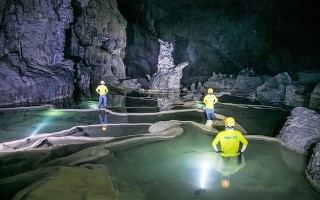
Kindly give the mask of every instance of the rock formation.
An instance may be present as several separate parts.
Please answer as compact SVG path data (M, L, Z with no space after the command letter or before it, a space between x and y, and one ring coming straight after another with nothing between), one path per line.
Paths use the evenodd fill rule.
M310 100L309 108L312 109L314 109L318 111L319 113L320 111L320 81L315 87L311 95Z
M125 79L125 68L122 60L125 54L124 49L126 45L126 21L122 16L118 10L116 0L95 0L91 1L81 0L83 1L74 2L73 5L75 16L74 22L69 30L69 35L70 39L67 45L68 49L68 56L78 58L80 64L77 73L81 76L77 77L77 82L81 83L87 79L86 76L91 78L90 82L94 88L100 79L104 79L107 84L118 82L118 79ZM87 89L89 88L81 88L81 84L79 90Z
M261 86L257 87L256 94L257 92L257 100L265 102L267 102L282 103L285 99L285 93L286 85L292 84L291 83L291 78L288 73L284 72L285 73L280 73L278 74L274 77L269 79L264 83Z
M318 184L318 190L320 193L320 186L319 188L320 182L320 142L318 142L313 150L313 153L310 160L306 170L307 173L312 179L314 181Z
M122 60L124 56L124 49L126 42L126 35L125 30L126 22L118 10L116 0L110 0L106 1L100 0L87 1L57 0L29 1L16 1L6 0L0 2L0 65L2 70L0 74L0 90L1 94L0 106L9 106L18 104L39 103L63 99L71 97L76 93L89 93L90 87L95 87L99 79L104 79L108 83L116 82L119 78L125 78L124 66Z
M320 191L319 187L320 185L320 163L319 165L320 157L320 136L319 132L320 116L317 112L301 107L297 107L292 110L290 117L287 120L284 126L277 137L281 140L284 145L293 150L299 153L307 154L311 153L311 158L308 165L306 170L307 174L312 180L316 182L315 187Z
M319 65L320 58L319 53L319 32L316 28L319 17L317 9L313 5L317 0L306 2L302 0L296 0L294 4L289 1L276 0L272 1L268 0L253 1L249 0L237 1L205 0L198 1L188 0L162 0L161 4L154 0L142 0L138 1L126 0L118 0L120 10L128 21L128 36L129 40L128 44L126 65L135 68L129 76L133 76L155 70L153 66L155 66L151 58L155 59L157 55L157 43L155 38L160 38L174 44L175 50L173 57L176 63L186 61L190 63L184 70L183 82L187 77L200 76L207 76L215 72L234 74L247 67L252 68L260 74L275 74L285 71L290 73L305 69L316 69ZM295 20L289 17L295 15Z
M151 77L150 84L150 89L160 91L165 91L176 92L180 91L180 80L182 77L182 69L189 64L187 62L181 63L175 67L172 56L173 46L173 45L167 42L165 42L159 39L160 47L160 49L158 59L158 71Z
M0 106L9 106L14 104L39 103L67 98L72 96L74 88L73 83L73 74L74 76L73 62L64 58L65 35L65 31L73 20L71 0L60 0L54 1L49 0L45 1L2 1L1 9L2 9L1 15L0 42L0 64L1 68L0 77L1 94Z
M320 115L316 112L303 107L297 107L292 110L290 117L287 120L284 126L280 132L278 137L285 145L291 149L300 153L306 153L311 146L317 142L320 142L319 126L320 122Z

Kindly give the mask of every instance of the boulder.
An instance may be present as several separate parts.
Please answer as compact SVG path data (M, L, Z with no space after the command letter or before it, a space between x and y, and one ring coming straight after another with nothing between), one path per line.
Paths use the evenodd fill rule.
M285 96L285 105L290 106L298 107L305 106L307 101L306 92L306 87L303 85L286 85Z
M283 72L276 75L276 76L269 79L264 83L256 89L257 96L257 100L264 102L283 103L284 99L285 101L285 97L286 85L292 84L291 83L291 78L287 72Z
M208 88L213 88L215 92L216 91L230 91L233 87L235 83L236 79L231 75L221 74L222 73L216 74L214 71L212 77L209 78L204 84L205 87Z
M302 107L297 107L293 109L284 126L277 137L281 141L282 141L284 145L293 150L297 152L306 154L311 146L316 143L320 141L319 127L320 121L320 115L315 111Z
M137 82L137 79L127 79L129 80L124 80L123 83L126 88L131 89L139 89L141 88L141 84Z
M257 87L263 84L264 80L263 77L258 76L254 76L238 75L235 82L231 92L234 93L242 93L240 94L246 93L250 93L256 91Z
M313 150L313 153L307 167L306 172L311 178L311 179L317 183L319 188L318 189L320 192L320 142L318 142Z
M313 92L311 94L309 106L310 109L313 109L319 112L320 112L320 81L315 87L313 90Z

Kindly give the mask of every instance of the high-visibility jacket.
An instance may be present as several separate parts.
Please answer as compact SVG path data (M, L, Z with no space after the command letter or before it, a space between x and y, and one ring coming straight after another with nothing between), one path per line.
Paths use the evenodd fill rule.
M212 143L212 146L216 146L220 141L221 152L221 156L228 157L238 156L239 155L238 150L239 152L239 145L241 141L246 147L248 145L248 141L246 139L240 132L241 131L233 130L225 130L220 132L219 132L215 138Z
M212 94L209 94L205 96L203 101L205 104L207 109L213 109L214 107L214 105L217 101L218 103L218 100L216 96Z
M101 96L102 96L108 93L108 89L107 86L103 85L99 85L96 89L96 90L100 95Z

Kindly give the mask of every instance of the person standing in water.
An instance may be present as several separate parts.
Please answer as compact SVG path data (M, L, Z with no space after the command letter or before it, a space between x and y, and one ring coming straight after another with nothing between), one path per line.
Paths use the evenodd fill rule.
M105 108L106 110L107 108L107 97L108 89L106 85L105 86L105 81L101 80L100 83L100 85L96 88L96 92L99 93L99 100L98 104L99 110L102 102L103 100Z
M211 88L208 89L208 94L204 97L203 101L205 104L205 109L207 121L206 122L206 126L212 126L213 122L215 109L214 108L214 104L218 102L218 101L217 97L213 94L213 89Z
M239 155L244 152L248 144L248 142L244 136L242 135L240 131L234 129L235 124L235 120L231 117L227 117L224 122L225 124L225 130L218 133L214 140L212 141L212 145L216 152L220 152L222 157L234 157ZM217 146L220 141L220 143L221 151L219 151ZM242 143L242 146L240 151L239 152L240 142Z

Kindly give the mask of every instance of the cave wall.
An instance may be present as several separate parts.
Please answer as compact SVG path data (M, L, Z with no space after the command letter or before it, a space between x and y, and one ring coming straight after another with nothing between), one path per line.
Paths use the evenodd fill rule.
M116 0L5 0L0 2L0 102L0 106L6 106L32 104L65 99L84 92L85 97L90 97L90 89L94 88L100 79L104 79L108 83L113 83L120 79L125 78L125 71L123 62L124 50L126 43L126 22L117 8Z
M241 69L252 68L258 73L274 75L282 71L295 72L302 70L311 70L319 68L320 58L318 54L320 44L318 25L319 18L317 14L316 1L312 0L306 2L302 0L285 1L277 0L244 0L240 1L236 0L225 1L217 0L187 0L183 1L177 0L141 0L133 2L129 0L118 0L120 10L128 22L128 26L132 26L136 31L127 32L127 37L134 41L140 37L140 42L128 43L127 56L124 63L130 68L148 68L144 71L156 71L156 65L146 64L144 60L155 54L150 52L146 55L141 49L147 49L151 52L157 45L155 37L174 44L174 58L175 64L186 61L190 64L183 70L185 78L193 76L211 76L213 72L233 74L237 74ZM128 76L138 76L139 73L128 72Z

